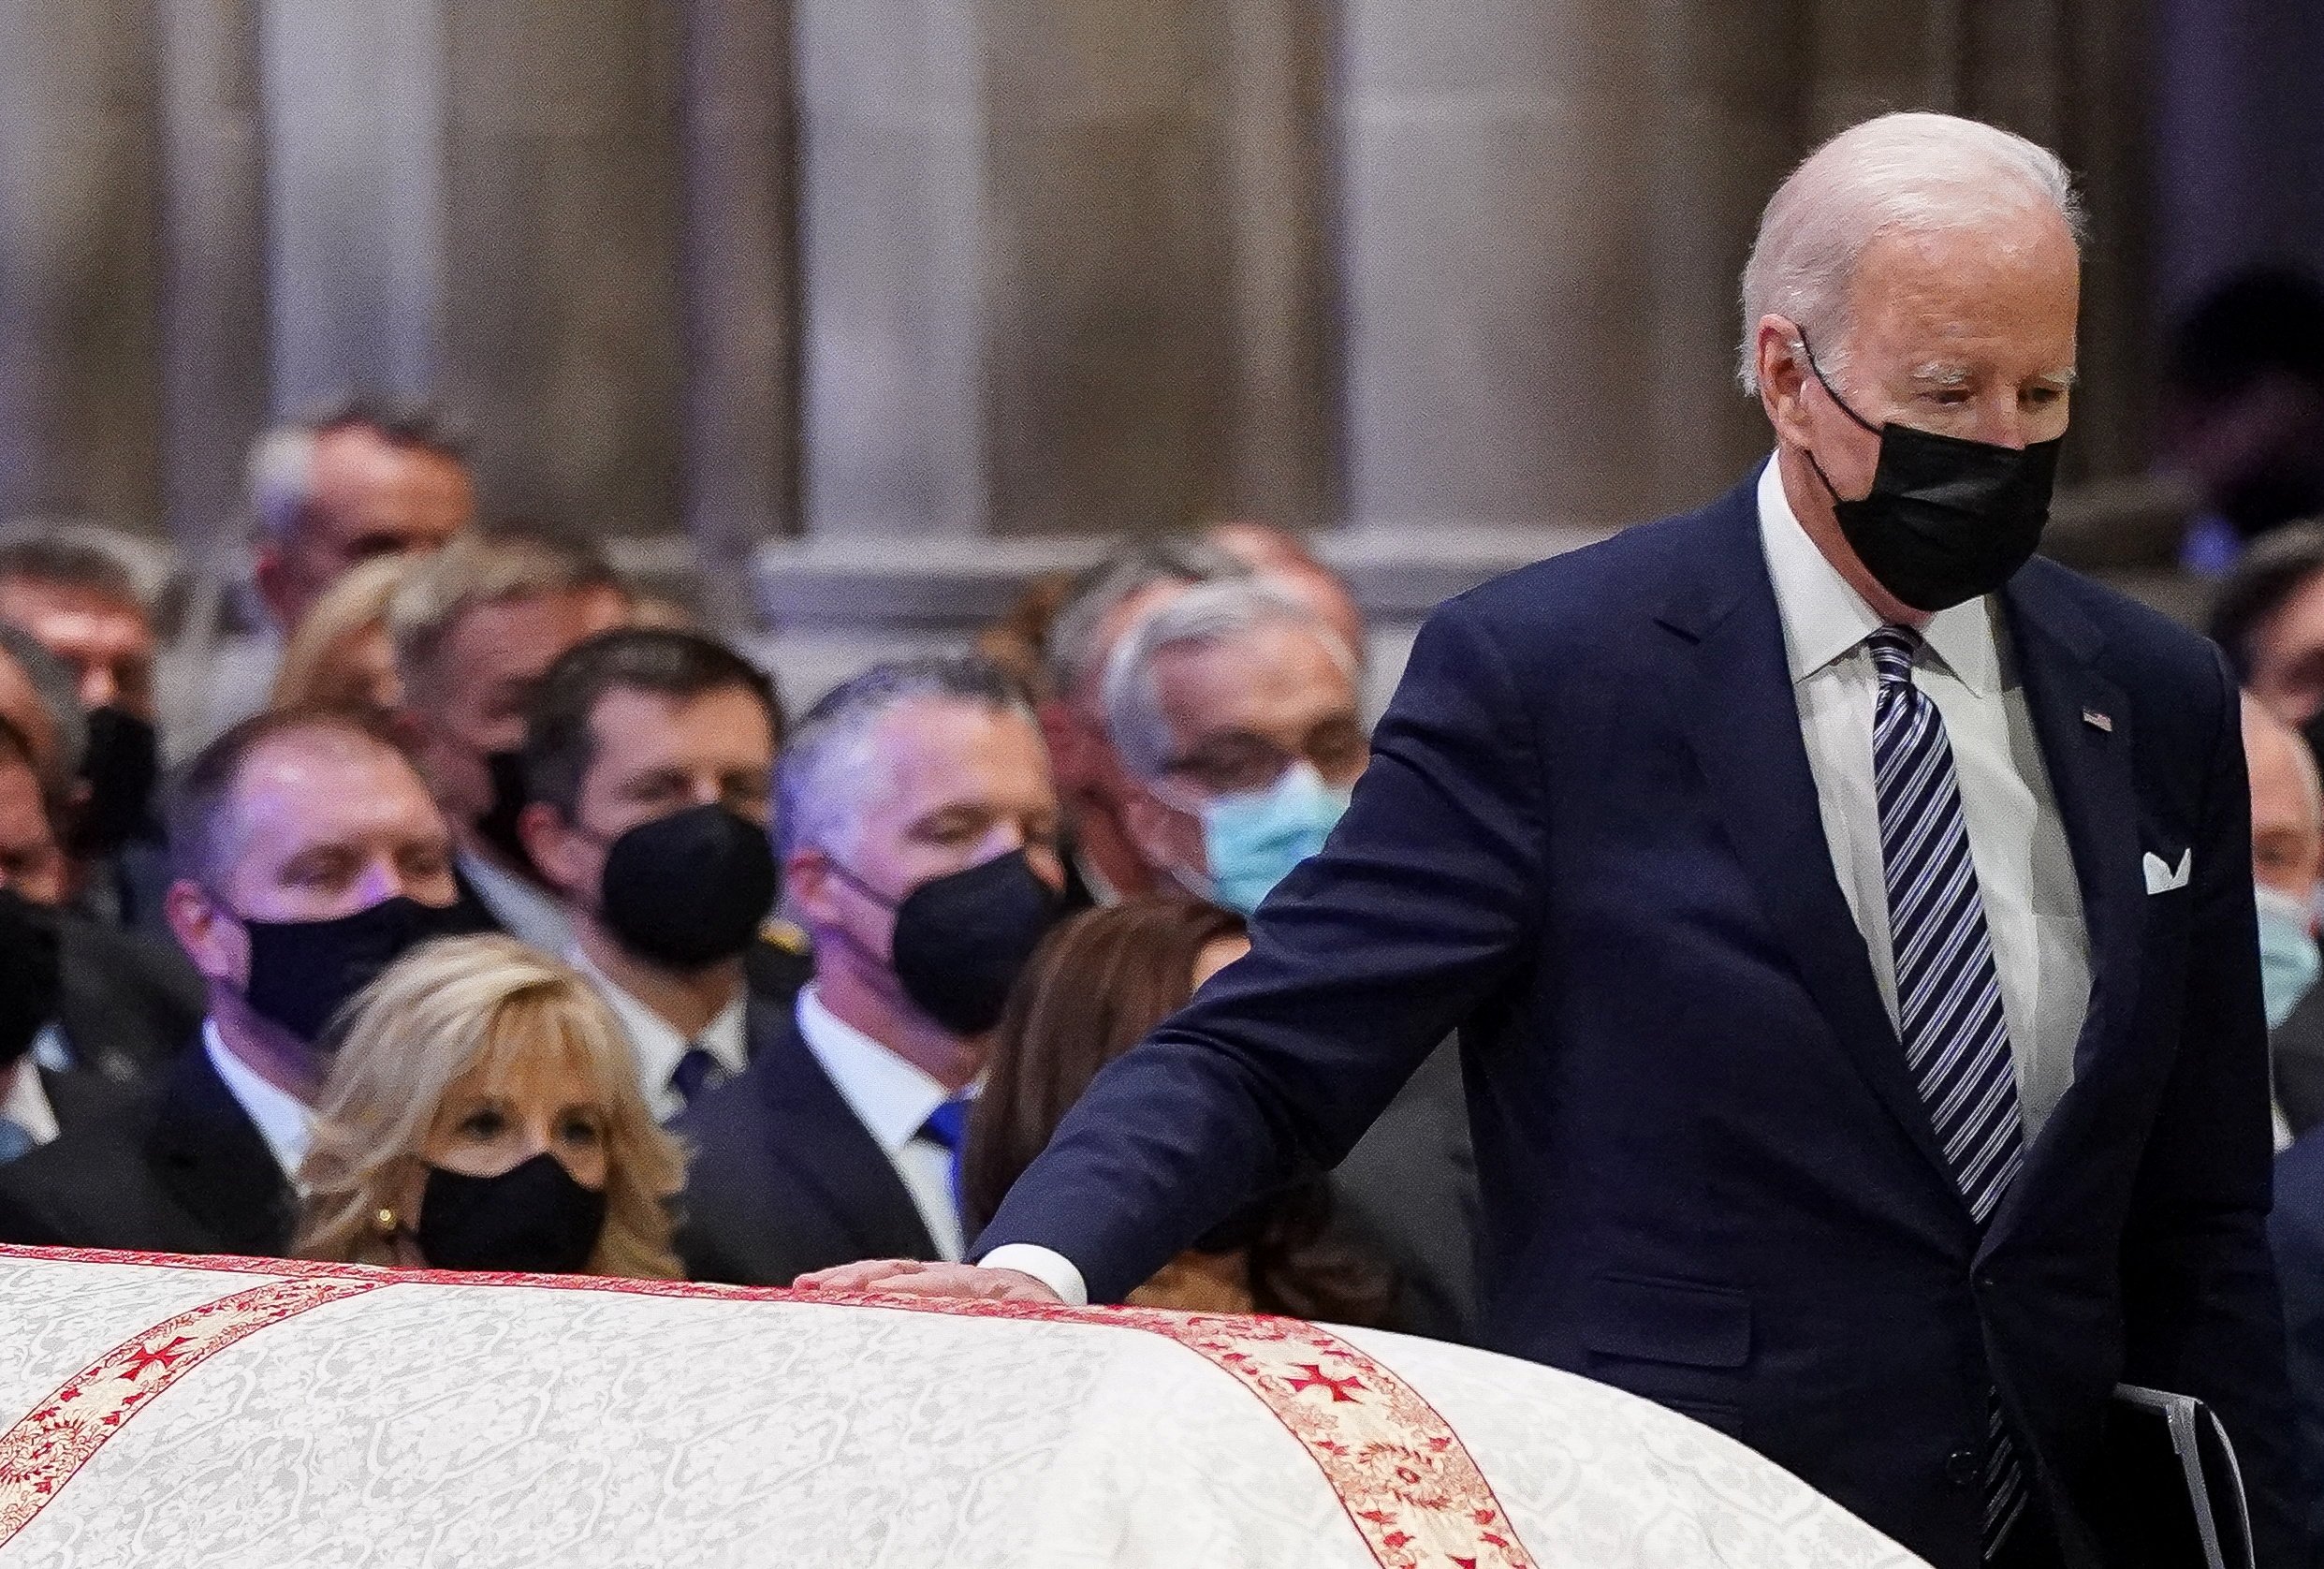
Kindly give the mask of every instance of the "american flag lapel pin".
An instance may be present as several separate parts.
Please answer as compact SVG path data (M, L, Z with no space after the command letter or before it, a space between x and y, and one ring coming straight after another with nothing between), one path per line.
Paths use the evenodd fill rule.
M2095 709L2083 708L2081 717L2083 723L2101 732L2111 734L2113 727L2113 722L2108 714Z

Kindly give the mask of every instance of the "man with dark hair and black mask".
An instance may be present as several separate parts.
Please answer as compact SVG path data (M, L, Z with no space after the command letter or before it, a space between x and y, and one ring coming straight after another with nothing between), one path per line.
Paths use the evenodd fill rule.
M84 762L92 732L77 694L73 667L21 627L0 619L0 722L16 740L7 750L9 784L0 804L0 877L34 906L58 944L60 991L34 1050L45 1074L80 1078L53 1082L60 1095L54 1119L34 1115L36 1128L71 1127L95 1112L98 1102L73 1092L76 1082L136 1085L165 1070L204 1015L203 986L173 942L117 926L102 913L103 901L74 898L79 868L68 850L66 826L88 798ZM168 879L166 863L150 881L156 901Z
M1059 911L1064 875L1058 846L1060 810L1037 719L1009 681L980 659L920 658L873 667L826 696L803 719L782 759L778 818L789 906L812 935L818 972L792 1012L776 1019L748 1071L680 1119L675 1129L695 1151L679 1247L695 1279L782 1285L802 1270L840 1263L868 1248L934 1261L963 1256L955 1164L985 1046L1011 986Z
M23 630L61 661L70 674L85 727L85 741L78 750L76 787L60 824L65 847L75 862L80 904L100 918L165 937L159 905L168 871L153 798L160 778L153 680L155 635L136 573L96 528L52 524L13 525L0 540L0 621Z
M516 820L524 803L521 752L526 705L544 673L567 648L628 620L631 595L604 562L536 531L496 527L466 534L416 567L388 606L388 627L405 700L397 722L453 834L463 899L475 902L502 931L554 957L569 948L573 937L561 897L541 877L518 837Z
M518 822L529 857L563 902L575 937L566 955L596 983L629 1034L648 1106L665 1121L744 1066L764 1032L760 1015L781 1016L802 976L782 980L763 973L777 954L767 932L779 881L767 830L781 717L770 681L743 657L711 638L669 628L630 628L605 633L570 648L541 678L527 713L524 762L528 803Z
M57 1140L0 1169L0 1209L36 1242L185 1253L279 1254L288 1242L294 1183L311 1135L314 1101L328 1069L326 1025L343 1004L410 946L458 931L448 834L420 779L393 742L343 715L290 711L258 716L230 729L191 761L167 808L174 868L165 909L177 940L207 984L209 1013L139 1117Z

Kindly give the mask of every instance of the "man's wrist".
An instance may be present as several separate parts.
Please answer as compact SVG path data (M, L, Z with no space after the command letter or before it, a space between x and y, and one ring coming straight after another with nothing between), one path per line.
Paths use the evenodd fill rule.
M1069 1260L1053 1250L1030 1243L1010 1243L995 1248L975 1261L982 1268L1015 1271L1035 1280L1070 1306L1087 1306L1089 1299L1087 1285L1079 1269Z

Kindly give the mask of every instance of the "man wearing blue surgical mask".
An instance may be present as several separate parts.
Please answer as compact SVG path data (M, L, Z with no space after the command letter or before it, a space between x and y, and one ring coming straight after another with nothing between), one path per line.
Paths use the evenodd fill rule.
M1287 591L1263 581L1227 581L1191 589L1149 612L1119 641L1108 664L1104 700L1110 737L1133 786L1122 810L1123 823L1141 856L1164 882L1249 916L1294 866L1323 846L1367 759L1368 740L1359 713L1356 658L1340 637Z
M2299 733L2253 697L2244 697L2243 737L2250 783L2254 875L2261 973L2275 1083L2279 1145L2324 1121L2324 996L2315 989L2320 967L2315 909L2324 871L2324 793L2320 793L2316 761Z
M1250 915L1331 834L1369 759L1369 739L1360 715L1359 658L1312 598L1285 583L1256 578L1195 585L1149 607L1121 637L1108 661L1102 691L1109 738L1125 783L1118 817L1156 883ZM1354 1235L1391 1262L1405 1285L1404 1322L1429 1337L1464 1342L1474 1332L1472 1236L1478 1199L1459 1054L1449 1043L1427 1059L1331 1177L1338 1211Z

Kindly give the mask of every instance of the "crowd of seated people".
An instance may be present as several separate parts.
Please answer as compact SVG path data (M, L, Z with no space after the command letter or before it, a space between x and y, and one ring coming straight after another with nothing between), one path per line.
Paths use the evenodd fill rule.
M152 606L130 563L84 532L14 528L0 544L0 1241L197 1253L284 1254L445 1268L582 1269L773 1285L858 1257L957 1258L1090 1078L1232 958L1246 916L1329 830L1369 760L1360 696L1367 633L1348 586L1286 535L1247 522L1130 545L1073 580L1042 585L972 653L879 664L791 720L768 671L640 597L590 550L537 524L482 520L450 421L353 403L263 438L253 464L256 585L276 636L260 680L223 665L193 714L164 711ZM2221 589L2213 630L2244 685L2256 883L2284 1166L2276 1224L2302 1392L2324 1434L2324 997L2315 929L2324 884L2324 524L2290 523L2257 541ZM1138 1293L1141 1302L1292 1312L1462 1338L1469 1327L1475 1188L1457 1048L1447 1043L1341 1166L1270 1197ZM199 739L164 787L161 736Z
M32 527L0 535L0 1242L319 1258L394 1267L592 1272L773 1285L866 1255L962 1259L1004 1186L1093 1076L1239 952L1244 916L1329 831L1367 755L1359 697L1367 629L1348 586L1286 535L1249 522L1133 546L1030 601L976 653L887 661L850 678L791 721L769 671L632 590L595 553L545 526L481 517L456 425L425 409L348 403L262 437L251 462L255 589L267 634L168 702L155 673L154 611L130 563L87 534ZM1274 1195L1139 1293L1142 1303L1288 1312L1465 1335L1473 1183L1456 1053L1447 1048L1344 1166Z

